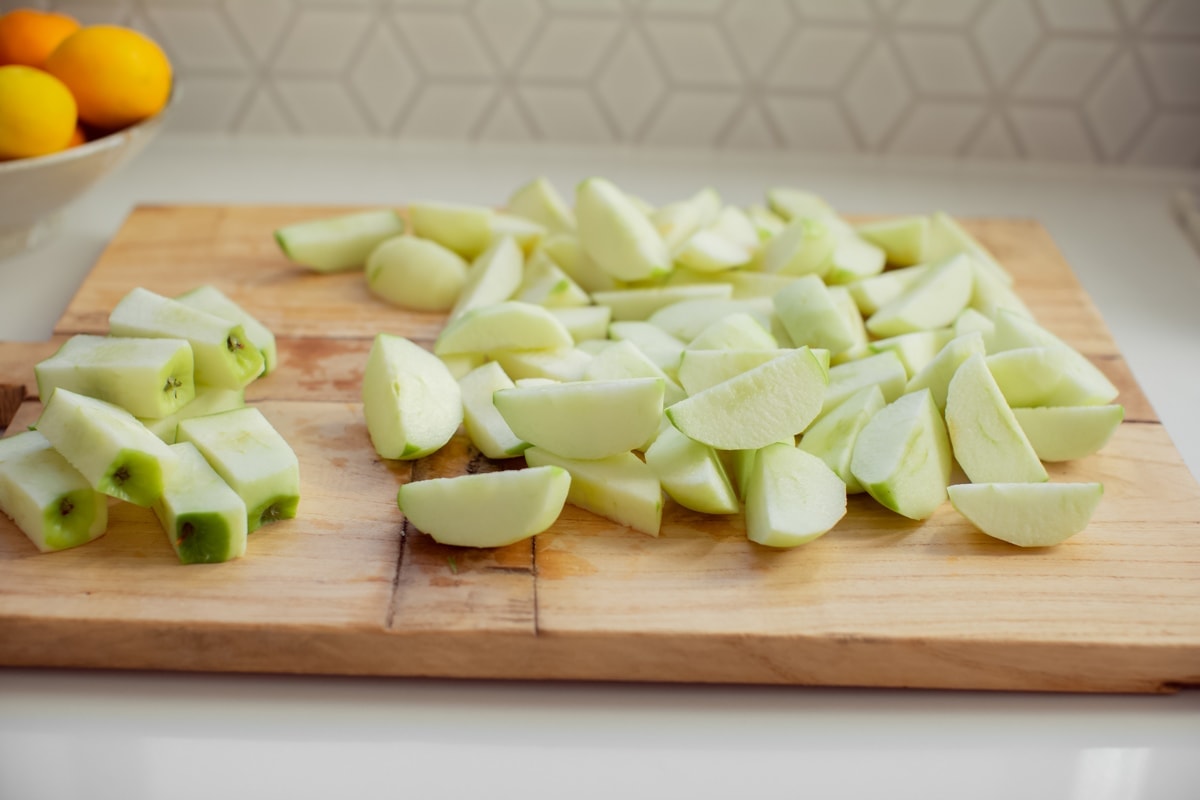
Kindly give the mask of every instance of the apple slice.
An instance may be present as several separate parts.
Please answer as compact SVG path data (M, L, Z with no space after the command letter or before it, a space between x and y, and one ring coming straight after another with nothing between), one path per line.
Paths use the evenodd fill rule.
M583 380L586 372L593 359L591 354L577 347L549 350L502 351L495 353L495 359L513 380L533 378L545 378L556 382L575 381Z
M802 450L783 444L773 444L758 451L747 486L746 515L747 537L760 545L781 548L795 547L812 541L828 532L845 516L847 508L846 485L820 458Z
M1103 486L1099 483L1017 483L962 484L949 487L949 497L954 507L984 534L1023 547L1046 547L1060 544L1086 528L1092 517L1103 494Z
M667 415L674 426L691 438L715 448L725 450L757 449L795 435L804 430L820 411L827 380L826 372L812 351L807 347L797 349L691 396L667 409Z
M657 477L667 494L685 508L708 514L735 514L739 509L737 497L719 458L713 449L689 438L668 424L645 452L645 461Z
M107 337L81 334L69 338L53 356L37 364L34 369L40 400L45 404L56 388L63 388L119 405L136 416L158 418L170 415L191 401L196 393L193 377L193 353L189 342L180 339Z
M930 231L930 218L925 215L911 215L890 218L860 225L855 228L859 236L884 250L888 264L898 267L905 267L920 264L927 260Z
M602 352L593 357L583 372L583 379L589 381L618 380L628 378L656 378L662 380L664 385L664 404L669 406L687 397L684 390L634 344L628 341L622 341L613 343Z
M509 237L513 239L524 256L528 256L537 251L538 246L548 232L544 226L523 217L501 212L496 212L491 215L489 246L498 238Z
M174 298L180 302L242 326L247 338L262 354L264 361L263 375L270 374L277 366L277 348L274 334L256 318L214 286L210 285L201 285Z
M397 497L398 506L412 524L441 544L468 547L501 547L535 536L554 524L566 503L572 480L567 470L555 466L542 466L525 469L473 474L411 482L400 486Z
M930 228L927 257L931 261L937 261L959 253L966 253L977 259L990 272L1004 284L1011 286L1014 282L1011 275L980 242L947 213L939 211L930 215Z
M997 313L995 320L996 326L993 343L996 353L1024 347L1046 347L1059 349L1063 363L1063 386L1044 405L1077 405L1110 403L1119 395L1118 390L1104 374L1086 357L1031 319L1002 308ZM1081 396L1089 399L1075 399Z
M495 392L493 402L516 436L541 448L571 459L600 459L641 447L655 436L662 414L664 390L663 380L654 378L632 378L617 380L572 382L533 386L520 386Z
M652 210L648 215L670 252L674 253L697 232L709 226L716 220L721 208L721 198L714 188L704 188L685 200L668 204Z
M405 229L404 222L394 209L377 209L291 224L275 230L274 237L282 252L292 261L319 272L328 273L362 268L368 256L382 241L402 234Z
M775 350L779 348L778 342L752 314L740 312L725 316L712 322L686 345L688 350L724 350L731 349L750 350L754 349Z
M576 229L576 222L574 213L554 186L547 178L540 176L518 188L510 197L506 206L508 212L533 221L543 226L551 233L573 233Z
M434 241L413 236L399 236L383 242L368 257L366 268L367 285L372 294L399 307L420 311L442 312L452 310L467 282L467 262L458 254Z
M732 294L732 286L720 283L693 284L655 287L620 289L609 291L592 292L592 300L597 304L611 308L613 319L617 321L629 321L646 320L659 310L684 301L710 299L729 299Z
M434 202L422 202L409 205L408 212L413 234L417 237L433 241L454 252L468 261L475 259L487 248L491 240L494 211L487 207L454 203Z
M789 187L772 187L766 191L767 202L771 211L785 222L807 217L819 219L836 216L836 211L825 199L814 193Z
M298 460L293 450L257 408L248 406L221 413L182 421L178 429L178 441L193 443L212 468L244 502L247 512L247 531L252 532L265 524L296 517L300 497L300 477Z
M908 381L904 391L911 392L929 388L939 410L944 410L949 384L962 363L972 356L977 355L983 356L985 352L982 334L975 332L956 337L946 344L930 362Z
M551 312L566 329L576 344L587 340L602 339L606 338L611 320L611 310L603 306L590 306L550 308Z
M522 282L513 296L515 300L538 304L550 308L587 306L592 302L587 293L558 266L550 257L539 251L526 265Z
M939 263L931 264L929 271L920 278L912 288L874 312L866 322L867 330L876 336L885 337L921 330L928 330L949 326L967 305L972 293L974 273L971 257L959 254Z
M1107 442L1123 420L1124 408L1119 405L1095 405L1028 408L1012 408L1013 414L1040 460L1047 463L1080 459L1099 451Z
M462 400L459 386L443 362L416 344L402 337L381 333L375 337L366 363L362 385L363 410L372 445L381 458L411 460L430 454L448 442L462 421Z
M707 229L742 247L748 251L753 252L760 246L761 242L754 224L743 210L734 205L726 205L721 208L716 217Z
M886 402L891 403L904 393L907 374L901 361L893 351L884 352L830 367L828 375L828 385L818 419L826 415L863 388L874 385L880 388Z
M1032 319L1033 314L1012 288L1010 284L998 276L994 270L988 268L980 258L974 256L971 260L974 273L972 293L968 305L990 318L994 318L1000 308Z
M740 267L749 263L753 255L753 250L711 229L704 229L696 232L681 245L675 255L676 263L695 271L707 273L717 273Z
M473 445L487 458L502 459L520 456L530 444L513 433L493 403L493 397L496 391L511 388L515 385L499 363L493 361L484 364L459 379L463 409L463 421L466 432Z
M787 222L784 217L769 208L760 204L752 204L745 208L746 215L755 228L760 241L766 241L778 234L786 227Z
M772 324L775 314L771 297L757 297L739 300L712 298L685 300L662 308L652 314L647 321L682 341L689 342L695 339L705 328L722 317L743 312L753 314L765 329L772 330Z
M241 389L228 389L209 387L203 387L198 390L194 399L177 411L165 417L155 419L147 418L138 419L152 433L169 445L175 443L178 423L184 419L221 412L245 406L245 391Z
M830 227L818 218L802 217L793 220L778 234L765 243L762 255L762 267L765 272L794 275L815 274L823 276L828 270L830 257L836 244L836 239Z
M576 213L579 239L584 250L600 268L620 280L633 281L664 276L671 271L672 261L667 245L654 225L629 197L612 183L602 178L589 178L579 183L576 193Z
M92 488L87 479L60 454L40 432L28 431L0 440L0 508L41 552L59 551L84 544L103 535L107 527L107 498Z
M149 431L128 412L118 406L60 388L52 394L35 426L50 442L87 480L94 490L147 508L162 494L164 477L173 464L173 455L166 444Z
M245 555L247 535L247 509L242 499L211 467L197 448L191 442L171 445L175 458L175 466L165 483L163 496L152 506L172 546L182 564L222 563Z
M865 491L851 470L851 465L855 444L863 428L887 404L880 386L872 384L857 391L811 425L803 434L797 446L802 450L822 459L844 483L846 493L851 494Z
M856 236L849 236L838 240L830 256L830 263L825 278L831 285L844 285L882 273L886 263L886 256L884 250L877 246Z
M458 380L474 369L482 365L487 360L483 354L473 353L459 354L438 356L439 360L443 363L454 379Z
M919 264L914 266L886 271L878 275L865 278L847 284L847 288L859 309L863 315L871 315L911 289L923 278L930 268L930 264Z
M516 292L523 278L524 258L514 239L507 236L498 237L467 269L465 281L448 316L448 322L457 319L471 309L506 301ZM462 261L457 256L450 261Z
M574 343L571 335L555 315L542 306L512 300L473 309L447 325L440 334L434 345L434 353L440 356L470 353L489 355L502 351L519 350L550 350L570 348Z
M610 324L608 334L611 339L618 341L629 341L636 345L647 357L667 373L672 374L678 369L686 344L659 327L648 322L636 321L618 321Z
M125 295L109 315L110 332L113 336L179 339L186 339L192 347L194 363L195 384L237 389L247 385L262 373L264 366L263 354L249 341L242 326L139 287Z
M687 395L693 395L770 361L787 353L789 349L727 349L697 350L689 349L683 353L678 370L679 381Z
M571 504L617 523L656 537L660 532L663 504L660 482L650 467L630 451L601 459L583 460L566 458L538 447L531 447L525 451L525 462L531 467L557 466L566 470L571 477L567 500Z
M957 317L953 325L953 336L958 337L973 332L978 332L982 335L987 354L994 352L994 346L992 342L995 330L995 322L976 309L968 307Z
M874 415L858 436L851 462L851 472L867 492L882 505L906 517L918 520L928 518L946 500L953 459L945 426L928 388L903 396Z
M990 372L982 355L975 354L962 363L950 381L945 409L945 420L955 458L971 481L977 483L1002 482L1035 482L1048 480L1048 475L1022 430Z
M587 292L606 291L620 288L625 284L603 270L583 249L576 233L551 234L540 243L534 254L541 252L550 257L569 276Z
M835 356L860 341L851 320L823 281L817 275L806 275L793 282L774 296L773 302L777 314L795 345L805 345L827 349Z
M875 353L891 350L897 354L904 365L910 379L927 366L937 355L955 336L955 330L948 328L918 331L878 340L869 343L869 349Z

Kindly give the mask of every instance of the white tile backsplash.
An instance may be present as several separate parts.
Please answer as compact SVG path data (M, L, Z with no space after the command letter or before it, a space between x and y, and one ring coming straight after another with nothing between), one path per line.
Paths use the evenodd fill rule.
M27 4L64 10L87 23L110 22L144 29L163 43L176 68L181 100L170 126L179 131L501 141L602 142L660 147L678 145L733 149L887 153L1007 160L1077 161L1200 168L1200 0L0 0L0 11Z

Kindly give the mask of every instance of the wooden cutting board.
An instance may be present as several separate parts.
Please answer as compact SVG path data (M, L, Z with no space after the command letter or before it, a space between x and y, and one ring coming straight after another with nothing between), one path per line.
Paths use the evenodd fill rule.
M408 480L494 468L459 437L437 455L414 463L382 462L370 448L358 401L358 386L371 336L383 330L431 344L442 318L400 311L370 297L359 274L311 275L282 259L270 235L277 226L346 208L222 207L138 207L113 240L58 323L56 342L0 345L0 384L33 386L32 366L68 334L106 331L106 314L128 290L138 285L169 295L211 282L255 313L280 336L280 369L251 386L248 396L292 443L303 465L300 516L253 533L246 558L224 565L180 567L150 511L114 503L108 535L80 549L42 556L7 519L0 518L0 665L530 679L577 679L1160 693L1200 682L1200 491L1120 357L1102 321L1043 228L1029 220L967 220L966 225L1015 273L1018 290L1041 322L1092 358L1120 388L1127 419L1102 453L1077 463L1050 465L1052 480L1103 481L1107 493L1089 529L1060 547L1025 551L979 535L947 505L925 523L906 521L858 495L836 530L805 547L778 553L747 542L740 518L707 518L668 503L661 537L649 538L569 506L551 531L503 549L475 551L443 547L406 525L394 502L397 487ZM39 405L26 399L10 429L35 421Z

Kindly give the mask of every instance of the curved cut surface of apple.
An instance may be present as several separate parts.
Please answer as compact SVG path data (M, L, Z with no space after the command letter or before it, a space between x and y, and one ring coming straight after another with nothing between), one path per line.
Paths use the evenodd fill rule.
M949 487L949 497L953 506L983 533L1021 547L1047 547L1061 544L1087 527L1103 495L1103 486L1099 483L994 483L962 484Z

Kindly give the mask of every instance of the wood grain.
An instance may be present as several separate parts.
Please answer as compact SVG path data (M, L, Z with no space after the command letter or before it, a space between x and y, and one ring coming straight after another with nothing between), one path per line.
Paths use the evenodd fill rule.
M948 504L923 523L907 522L862 496L851 499L848 517L829 535L797 550L775 552L746 541L740 518L708 518L668 503L661 537L649 538L569 506L549 532L496 551L444 547L407 525L394 500L404 481L506 467L481 457L460 434L440 453L412 464L379 460L370 447L357 399L369 338L382 329L431 344L442 319L397 311L367 296L360 275L309 276L281 259L269 235L279 224L343 210L322 208L151 207L137 209L101 258L57 327L57 334L106 331L107 310L134 285L172 294L209 281L258 313L279 333L280 367L247 393L298 451L303 480L300 516L253 533L247 557L231 564L181 567L149 511L114 503L109 534L85 548L41 556L6 519L0 519L0 665L545 679L591 679L1083 691L1160 692L1200 683L1200 489L1182 462L1091 304L1041 226L1026 220L969 220L965 223L1014 271L1019 292L1046 326L1089 355L1120 388L1127 419L1104 451L1086 460L1049 466L1053 481L1101 480L1107 493L1089 529L1062 546L1038 552L1016 549L975 532ZM32 367L58 344L0 344L0 382L34 392ZM37 398L23 401L10 427L15 431L37 421Z

